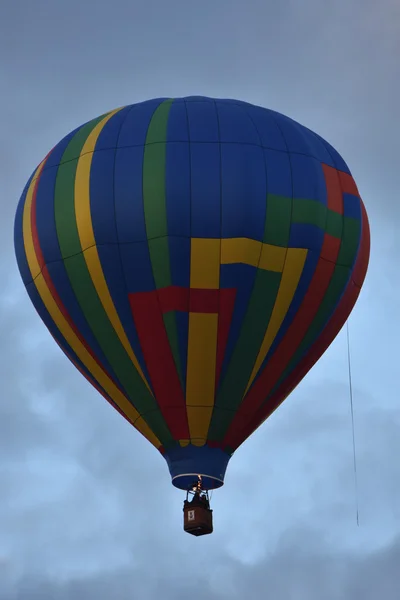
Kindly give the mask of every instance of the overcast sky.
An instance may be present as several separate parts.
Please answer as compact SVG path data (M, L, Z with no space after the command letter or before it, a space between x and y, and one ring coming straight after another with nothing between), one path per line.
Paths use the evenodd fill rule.
M0 177L2 209L0 224L1 382L0 409L0 600L139 600L201 598L206 594L210 600L271 598L278 600L398 600L400 593L400 477L399 318L400 202L399 198L400 10L399 0L204 0L197 2L178 0L0 0ZM167 466L158 453L98 396L58 349L33 309L18 275L12 241L14 212L23 187L32 170L59 139L81 123L118 106L156 97L193 94L238 98L281 111L321 134L338 149L350 166L370 216L372 244L370 268L362 294L350 320L358 474L360 527L356 523L351 427L344 331L284 405L237 451L228 469L225 487L213 494L215 534L197 539L182 532L182 493L172 488Z

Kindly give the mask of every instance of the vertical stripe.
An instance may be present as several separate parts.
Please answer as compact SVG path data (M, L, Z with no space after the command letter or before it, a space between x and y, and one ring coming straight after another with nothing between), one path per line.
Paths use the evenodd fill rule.
M181 286L188 289L190 285L190 216L191 210L190 195L191 191L190 150L187 112L185 101L174 101L171 106L168 117L166 153L166 163L165 186L169 257L170 264L171 282L172 286ZM183 389L186 390L188 323L188 304L184 312L178 311L164 316L164 321L170 336L171 343ZM176 336L174 336L173 327L168 323L167 318L176 322Z
M214 314L189 312L189 330L186 401L190 435L191 442L195 445L204 445L206 441L214 403L218 328L218 313ZM190 282L191 288L210 289L219 289L220 265L220 249L221 241L217 239L198 239L192 238L191 247L191 273Z
M139 334L148 359L152 382L158 403L166 418L174 439L187 438L189 434L185 402L180 374L180 360L176 317L174 313L162 314L159 293L161 289L171 286L171 275L166 198L166 166L168 119L173 100L166 100L157 107L150 121L146 137L143 162L143 202L146 232L153 276L157 292L149 303L146 324L146 334L143 330ZM132 296L135 311L140 311L139 294L136 299ZM142 330L139 313L135 325ZM145 336L152 344L152 349Z
M171 275L166 198L166 165L168 120L173 100L166 100L156 109L150 122L146 138L143 163L143 202L147 237L153 273L156 289L170 286L172 282ZM172 352L180 386L182 386L182 379L176 318L175 314L166 314L163 318L170 348Z

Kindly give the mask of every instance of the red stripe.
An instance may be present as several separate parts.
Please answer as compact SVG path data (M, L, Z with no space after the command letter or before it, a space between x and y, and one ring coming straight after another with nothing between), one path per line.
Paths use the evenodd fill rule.
M167 313L173 311L188 312L189 306L189 288L180 287L176 286L169 286L169 287L158 289L158 295L159 301L162 313Z
M341 239L334 237L329 234L325 233L324 238L323 244L320 255L325 260L336 263L337 258L339 254L341 243Z
M334 211L340 214L343 214L343 201L342 188L341 188L339 172L335 169L325 164L322 164L325 180L327 191L327 204L329 209Z
M344 209L343 194L341 185L339 172L335 169L324 164L322 166L325 178L327 193L327 208L343 216ZM340 250L341 240L332 236L325 232L323 244L320 255L323 258L329 261L336 262Z
M214 289L187 288L175 286L169 286L158 290L158 296L162 314L172 311L217 314L219 311L219 299L220 289Z
M354 268L352 277L356 285L361 288L363 284L367 272L370 253L370 231L367 213L363 202L360 198L361 207L362 229L362 237L360 245L359 254Z
M190 438L186 410L186 404L165 327L160 306L160 299L165 297L165 291L158 296L157 290L129 294L129 299L134 321L156 399L173 438L177 440Z
M67 322L84 347L102 370L110 379L119 390L124 393L118 384L110 374L106 371L84 339L76 327L67 311L52 281L45 262L41 248L37 230L36 213L37 194L38 186L43 169L42 170L35 183L33 193L31 208L31 231L36 257L41 268L43 277L52 296L57 306ZM47 159L49 155L45 158Z
M219 310L219 301L220 289L198 289L190 288L190 296L189 311L193 313L199 313L218 314Z
M334 313L321 334L311 347L308 353L300 362L289 377L283 382L269 400L267 404L261 407L254 415L250 423L233 437L229 445L233 448L237 448L274 412L287 396L300 382L327 349L336 337L348 318L357 300L367 272L370 249L370 235L368 219L364 206L361 200L362 220L362 236L359 251L354 268L352 277Z
M341 186L343 194L345 193L360 197L357 186L353 178L350 174L340 171L338 171Z

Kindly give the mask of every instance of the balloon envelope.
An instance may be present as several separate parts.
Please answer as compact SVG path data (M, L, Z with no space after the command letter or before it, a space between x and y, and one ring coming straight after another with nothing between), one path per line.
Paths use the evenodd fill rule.
M284 400L335 338L356 302L369 262L369 229L366 213L350 171L340 155L322 138L282 114L238 101L193 97L180 99L156 99L114 110L79 127L57 144L35 171L22 194L15 221L15 248L21 276L36 310L63 351L99 392L166 457L175 486L186 489L199 474L206 489L222 486L230 455Z

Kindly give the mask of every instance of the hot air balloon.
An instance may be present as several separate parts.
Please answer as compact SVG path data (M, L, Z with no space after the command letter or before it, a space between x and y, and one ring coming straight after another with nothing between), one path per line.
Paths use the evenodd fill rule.
M184 502L184 529L196 536L212 532L212 517L207 491L222 486L227 465L234 451L262 424L294 389L335 338L355 304L368 268L370 239L366 211L350 171L338 152L318 135L283 114L236 100L191 97L155 99L113 110L77 128L54 147L30 177L18 205L15 222L15 248L19 270L32 302L57 344L99 393L157 448L168 464L173 485L194 496Z

